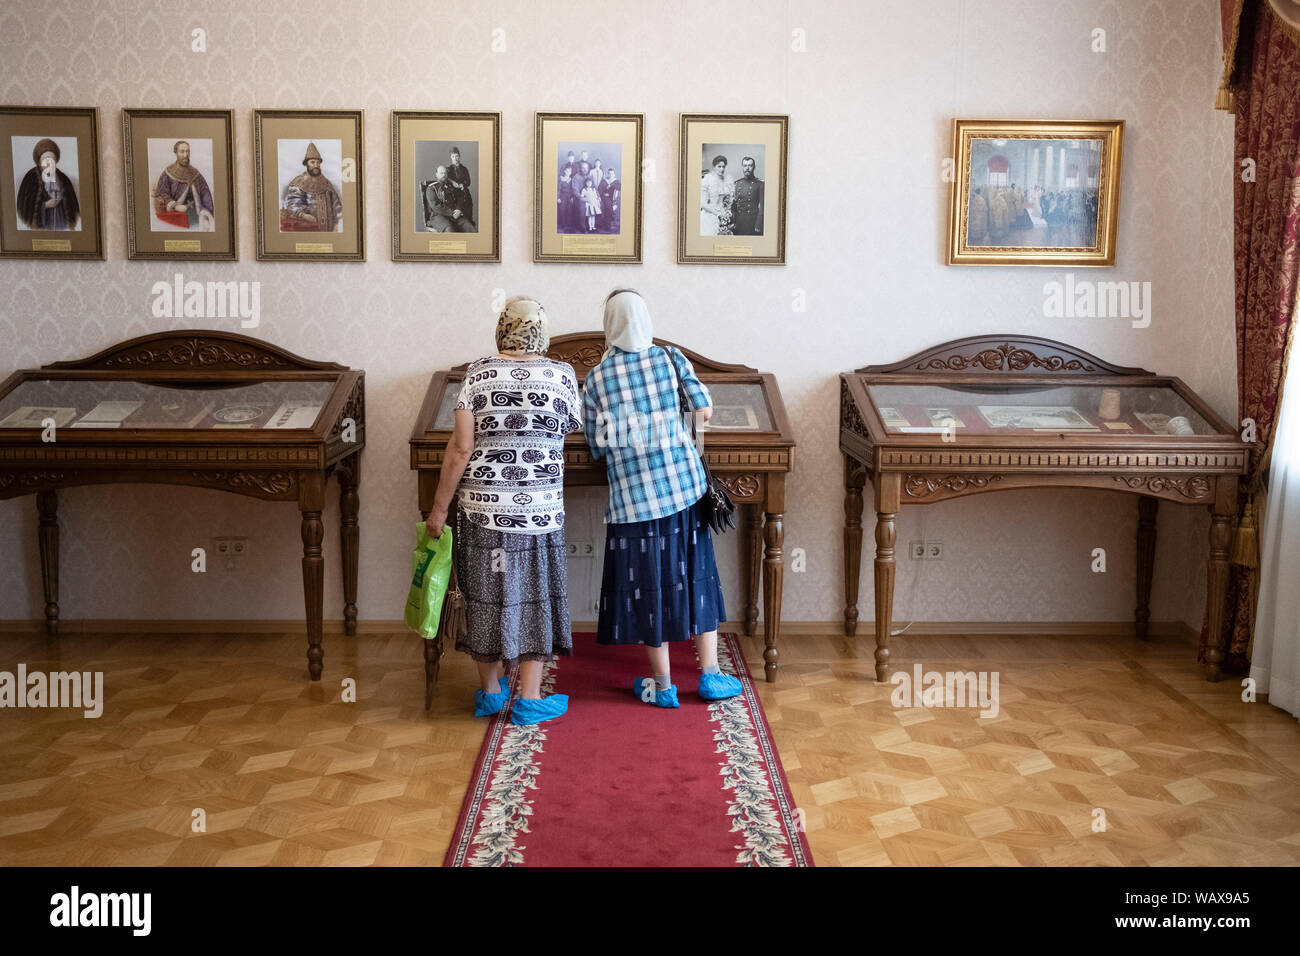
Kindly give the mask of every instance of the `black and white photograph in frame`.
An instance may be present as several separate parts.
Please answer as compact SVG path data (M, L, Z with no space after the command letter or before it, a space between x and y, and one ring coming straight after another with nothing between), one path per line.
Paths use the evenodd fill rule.
M557 146L557 167L560 173L556 191L557 213L557 232L570 235L581 234L620 235L621 226L621 172L622 144L615 142L562 142Z
M700 219L700 235L705 236L722 236L731 235L762 236L764 232L765 145L704 143L701 148Z
M479 144L472 139L461 142L416 139L414 143L416 212L415 231L425 233L478 233L476 214L479 183Z

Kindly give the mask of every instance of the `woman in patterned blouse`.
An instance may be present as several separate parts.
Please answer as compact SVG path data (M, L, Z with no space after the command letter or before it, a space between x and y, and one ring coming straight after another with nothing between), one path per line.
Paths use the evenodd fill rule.
M742 688L738 678L719 672L716 629L726 616L709 527L699 505L708 488L704 468L681 414L678 381L696 414L706 421L712 414L711 397L680 350L654 345L649 313L641 296L633 290L615 290L606 300L604 320L607 351L585 380L583 391L583 428L594 458L605 457L610 488L597 639L602 644L644 644L653 678L636 678L632 689L642 701L664 708L678 708L677 688L670 680L669 644L693 638L702 670L698 693L708 701L738 696Z
M543 695L543 664L573 653L567 586L563 486L563 436L579 430L577 380L572 366L546 357L549 340L545 310L531 297L517 296L508 300L498 322L496 337L499 353L470 364L456 406L454 427L427 525L431 529L443 529L453 494L459 491L455 544L457 575L465 597L468 634L456 647L476 660L481 687L475 693L475 716L497 714L510 700L506 671L520 666L520 696L510 712L514 724L532 724L559 716L567 710L567 695Z

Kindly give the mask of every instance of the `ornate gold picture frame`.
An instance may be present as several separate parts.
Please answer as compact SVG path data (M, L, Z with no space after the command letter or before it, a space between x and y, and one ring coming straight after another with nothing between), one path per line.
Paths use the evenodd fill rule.
M234 165L234 110L183 110L130 108L122 110L128 259L137 260L234 260L238 259Z
M1115 263L1124 120L1091 121L952 120L953 173L950 193L947 265L1111 266Z
M254 111L254 153L256 258L260 260L306 260L365 261L363 130L363 110L302 110L258 109Z
M102 203L97 109L29 106L0 106L0 258L27 258L57 260L104 260Z
M642 195L640 174L644 147L644 113L562 113L540 112L535 114L534 236L534 262L577 262L640 263L642 259Z
M786 261L786 205L788 170L789 116L777 114L680 114L677 263L783 265Z
M394 111L391 115L391 214L392 260L399 261L501 262L500 198L501 113L492 112L440 111Z

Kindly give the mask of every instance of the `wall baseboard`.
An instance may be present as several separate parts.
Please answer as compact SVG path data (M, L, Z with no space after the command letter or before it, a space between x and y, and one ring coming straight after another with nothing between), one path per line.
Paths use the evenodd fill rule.
M60 634L109 633L302 633L305 637L305 625L301 619L269 620L164 620L89 619L60 621ZM958 634L975 635L1099 636L1134 637L1133 621L1079 622L966 622L942 621L938 622L916 622L904 632L910 636L950 635ZM843 621L782 621L782 637L813 636L843 637ZM1184 622L1150 622L1149 632L1152 637L1175 637L1196 640L1198 633ZM359 635L403 633L407 631L403 620L359 620L357 630ZM0 620L0 633L44 633L44 620ZM874 632L873 621L859 620L854 640L872 640ZM342 620L325 620L323 628L325 635L343 635ZM596 623L589 621L573 621L575 631L596 631ZM743 624L727 621L720 629L743 634ZM762 621L757 628L758 637L762 635ZM904 625L895 621L895 630Z

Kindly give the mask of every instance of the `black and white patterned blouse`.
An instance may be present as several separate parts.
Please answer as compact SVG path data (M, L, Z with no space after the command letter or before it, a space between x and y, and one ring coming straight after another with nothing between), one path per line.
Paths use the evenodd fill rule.
M576 375L571 365L546 358L523 361L489 356L470 365L455 408L473 411L475 445L459 487L459 504L467 519L492 530L538 534L552 532L563 527L563 443L565 434L582 430Z

